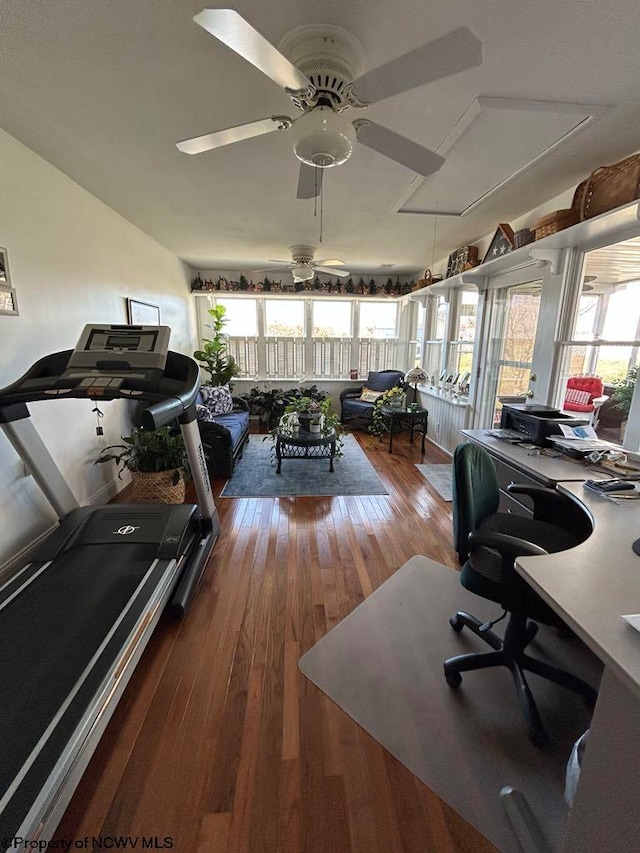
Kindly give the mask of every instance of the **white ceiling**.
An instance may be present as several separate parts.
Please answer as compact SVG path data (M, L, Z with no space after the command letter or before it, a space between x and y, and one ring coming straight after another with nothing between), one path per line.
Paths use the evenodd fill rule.
M176 141L276 114L294 115L290 100L278 86L194 23L191 18L204 7L203 0L2 0L0 7L0 126L197 269L251 269L268 266L269 258L287 258L290 244L318 244L319 226L312 201L295 199L299 166L286 133L273 133L192 157L176 151ZM635 0L539 0L529 4L514 0L395 0L321 0L313 5L287 0L239 0L233 7L275 46L295 27L316 22L340 26L356 37L364 48L365 72L465 24L483 41L483 65L370 106L367 117L437 151L478 99L512 99L610 108L488 195L465 216L438 218L436 258L480 237L578 183L593 169L640 149L640 52L637 47L640 6ZM434 216L395 213L416 185L416 174L360 144L348 162L325 173L324 240L317 256L342 258L352 272L375 272L388 263L399 273L420 270L432 263ZM472 174L480 187L496 183L496 140L484 132L465 139L464 168L444 167L436 199L430 197L429 180L420 183L419 208L444 210L448 198L458 197ZM529 119L505 127L504 173L516 172L537 153L530 140L536 124ZM551 122L561 135L566 125Z

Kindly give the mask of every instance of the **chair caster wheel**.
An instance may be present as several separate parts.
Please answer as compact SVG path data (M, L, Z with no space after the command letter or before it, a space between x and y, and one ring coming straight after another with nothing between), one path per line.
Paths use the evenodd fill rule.
M460 618L458 614L457 614L449 619L449 623L453 630L458 633L461 632L464 627L464 623Z
M460 673L455 671L450 673L445 672L445 679L447 684L452 688L459 688L462 682L462 677Z

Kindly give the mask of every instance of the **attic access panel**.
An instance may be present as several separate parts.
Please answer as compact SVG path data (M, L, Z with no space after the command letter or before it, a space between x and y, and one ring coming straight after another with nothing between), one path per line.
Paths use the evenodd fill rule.
M477 99L461 117L437 151L447 159L438 172L426 178L417 177L394 208L401 213L464 215L495 191L577 132L587 127L605 108L574 104L481 97Z

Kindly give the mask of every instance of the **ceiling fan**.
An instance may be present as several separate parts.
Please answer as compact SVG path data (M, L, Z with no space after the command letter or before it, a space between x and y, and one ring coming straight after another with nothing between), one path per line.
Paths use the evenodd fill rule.
M315 247L306 245L296 245L290 247L292 262L276 260L270 261L274 263L283 264L283 266L266 269L254 270L253 273L288 271L292 273L294 282L300 282L312 279L318 271L346 278L351 273L347 271L335 269L336 266L343 266L344 262L338 259L326 259L314 261Z
M323 169L342 164L351 156L355 143L359 142L423 176L436 172L445 161L440 155L389 129L363 118L352 121L344 112L350 109L362 109L387 98L481 64L482 60L482 43L467 27L461 27L429 43L360 76L354 73L355 38L341 30L342 38L335 38L336 27L325 27L329 35L321 36L318 27L300 28L315 32L302 34L289 52L296 55L297 65L289 60L235 11L230 9L203 9L193 20L283 88L302 115L292 119L287 116L273 116L179 142L176 147L183 153L196 154L273 131L292 131L294 152L301 162L297 198L316 198L321 191Z

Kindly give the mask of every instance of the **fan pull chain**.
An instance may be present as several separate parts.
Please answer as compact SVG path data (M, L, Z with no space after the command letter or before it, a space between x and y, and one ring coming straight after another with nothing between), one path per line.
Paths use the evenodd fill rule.
M317 164L314 168L314 217L318 216L317 215L318 190L318 167Z
M320 231L319 242L322 243L323 241L323 200L324 182L322 179L320 186ZM317 172L318 167L316 167Z

